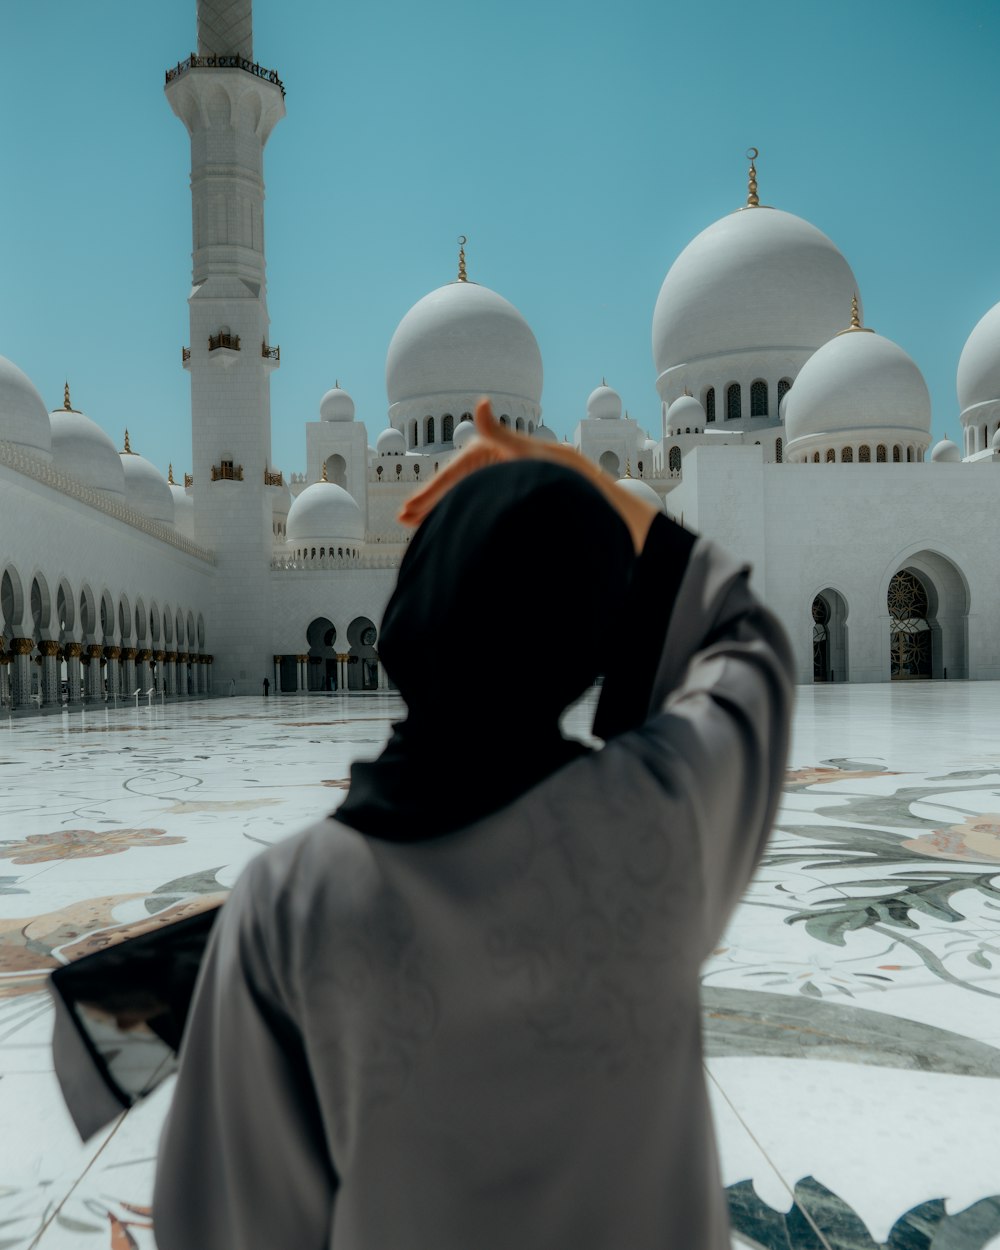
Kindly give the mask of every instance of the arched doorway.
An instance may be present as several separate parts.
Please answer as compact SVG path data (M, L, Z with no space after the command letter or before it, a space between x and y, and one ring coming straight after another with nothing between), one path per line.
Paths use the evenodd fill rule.
M929 618L929 603L927 590L922 581L910 570L901 569L891 578L887 599L890 618L890 674L892 680L928 679L932 676L932 636Z
M350 648L350 658L347 668L347 686L350 691L378 690L378 658L375 646L377 639L377 631L375 625L369 618L362 616L354 619L348 627L347 635Z
M325 462L326 473L328 481L343 488L347 487L347 464L343 456L335 453L329 456Z
M600 456L599 463L601 468L616 479L620 477L620 461L618 456L613 451L607 450Z
M306 631L308 644L307 687L308 692L333 691L337 689L337 665L335 645L336 639L336 630L329 618L322 617L313 619Z
M813 645L813 681L819 683L848 680L847 616L847 602L839 592L828 587L814 597L811 608Z
M969 592L964 576L953 561L937 552L925 549L916 552L899 565L886 584L889 621L890 677L895 680L964 678L968 676L968 632Z

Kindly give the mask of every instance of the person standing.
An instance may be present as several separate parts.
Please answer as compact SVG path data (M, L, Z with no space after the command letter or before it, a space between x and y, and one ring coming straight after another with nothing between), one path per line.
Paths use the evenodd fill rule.
M793 660L782 626L750 589L748 569L627 491L568 447L538 442L501 426L484 400L475 414L479 439L402 508L401 521L416 526L381 625L379 655L408 709L379 758L352 766L350 789L337 812L253 859L220 912L201 971L158 1161L153 1218L159 1250L573 1250L728 1250L730 1239L703 1070L698 976L759 860L777 809L788 744ZM594 728L599 750L562 737L559 716L604 673ZM512 621L535 621L553 657L542 679L525 681L522 651L510 645ZM463 638L463 682L445 682L427 657L444 637ZM458 767L441 770L442 750L458 745Z

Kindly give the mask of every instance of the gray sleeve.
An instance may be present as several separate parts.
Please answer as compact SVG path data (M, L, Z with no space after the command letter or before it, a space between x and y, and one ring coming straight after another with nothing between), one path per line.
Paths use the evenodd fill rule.
M783 627L750 590L747 571L707 539L697 539L677 595L654 680L647 719L641 727L614 740L603 752L624 765L623 751L643 773L645 791L651 781L661 797L651 817L672 836L693 836L696 840L701 879L700 887L704 953L714 945L759 860L776 813L786 762L793 697L791 652Z
M181 1067L160 1145L154 1196L154 1218L158 1250L272 1250L283 1245L303 1250L324 1250L328 1246L336 1183L298 1030L285 1011L261 920L274 914L276 901L266 854L244 871L216 923L201 972L181 1052Z

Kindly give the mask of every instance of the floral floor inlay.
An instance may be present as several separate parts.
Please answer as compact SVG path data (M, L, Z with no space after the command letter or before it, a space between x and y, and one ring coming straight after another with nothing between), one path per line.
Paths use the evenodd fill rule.
M801 689L786 791L775 834L747 896L703 972L706 1067L736 1245L780 1250L1000 1250L1000 787L1000 685L991 682ZM49 1049L51 1014L44 979L57 963L216 903L251 856L342 801L352 759L376 754L401 706L390 696L241 699L0 723L0 1249L154 1247L149 1208L157 1134L170 1097L169 1085L83 1145L75 1135L54 1080ZM571 728L585 732L586 706L570 714Z

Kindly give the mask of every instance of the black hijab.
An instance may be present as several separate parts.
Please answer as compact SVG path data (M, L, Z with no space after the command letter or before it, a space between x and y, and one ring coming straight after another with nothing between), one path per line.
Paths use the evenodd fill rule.
M416 841L452 832L504 806L587 749L561 736L558 717L602 672L632 572L635 552L626 525L597 489L572 470L541 461L519 461L481 469L454 487L425 519L411 541L383 619L379 645L380 659L405 700L408 713L377 760L352 766L350 790L335 817L366 834L396 841Z

